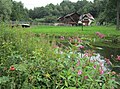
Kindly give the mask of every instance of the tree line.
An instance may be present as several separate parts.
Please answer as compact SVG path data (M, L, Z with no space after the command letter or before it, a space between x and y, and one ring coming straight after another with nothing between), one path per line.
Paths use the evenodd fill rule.
M79 0L76 2L72 2L68 0L64 0L59 4L55 5L51 3L43 7L36 7L33 9L27 10L29 9L25 8L23 3L22 2L18 2L11 0L0 0L0 20L5 21L10 21L8 20L17 21L36 21L40 22L51 23L56 22L57 18L61 16L63 16L70 13L76 12L80 14L91 13L97 21L101 23L102 24L103 22L115 24L119 25L120 5L120 1L118 0L95 0L92 2L85 0Z

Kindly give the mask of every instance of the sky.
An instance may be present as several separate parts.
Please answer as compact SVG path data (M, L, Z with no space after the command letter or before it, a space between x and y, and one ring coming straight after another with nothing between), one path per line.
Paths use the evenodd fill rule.
M32 8L37 7L46 6L46 5L51 3L55 5L58 4L59 4L64 0L13 0L18 2L21 1L23 3L25 7L29 9L34 9ZM68 0L72 2L77 2L79 0ZM87 0L90 1L94 1L92 0Z

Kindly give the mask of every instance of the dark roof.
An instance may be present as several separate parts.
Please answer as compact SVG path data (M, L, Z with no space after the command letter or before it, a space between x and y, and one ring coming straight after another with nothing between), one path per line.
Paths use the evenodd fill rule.
M57 20L58 20L69 17L75 14L77 14L79 16L81 15L76 12L73 13L71 13L58 18Z
M65 18L73 15L76 14L79 16L81 16L76 12L72 13L71 13L64 16Z

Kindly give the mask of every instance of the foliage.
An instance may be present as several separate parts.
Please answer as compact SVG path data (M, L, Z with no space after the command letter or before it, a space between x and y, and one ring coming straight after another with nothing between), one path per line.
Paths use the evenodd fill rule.
M7 28L3 26L0 26L0 78L0 88L5 89L29 89L33 88L42 89L72 89L77 88L82 89L86 89L90 86L90 89L101 89L99 88L107 89L116 88L119 83L115 80L115 76L116 76L113 72L108 70L106 71L103 70L103 65L105 64L101 63L98 59L95 59L91 60L91 57L96 55L93 50L87 50L84 48L88 48L91 40L85 37L79 38L80 37L75 37L65 38L63 37L59 38L63 41L64 40L68 41L69 45L70 46L64 46L62 43L61 46L60 46L56 44L56 41L53 37L51 41L50 42L49 35L43 34L37 35L24 32L21 28L13 29L12 30Z
M10 15L12 12L12 1L10 0L0 0L0 22L1 20L4 21L9 20L10 19Z
M18 19L18 21L23 20L26 21L24 20L28 20L29 16L28 15L28 10L25 8L24 7L23 3L21 2L12 1L13 6L12 7L11 20L13 21L17 21Z
M48 23L52 23L57 22L57 17L55 16L47 16L46 15L45 20L44 22Z

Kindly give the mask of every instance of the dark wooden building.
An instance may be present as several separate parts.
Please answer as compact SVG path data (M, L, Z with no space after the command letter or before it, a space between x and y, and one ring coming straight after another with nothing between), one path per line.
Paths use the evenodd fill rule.
M71 13L64 16L58 18L58 21L65 24L69 24L73 26L73 25L77 25L79 20L80 15L79 14L75 12L76 13Z

